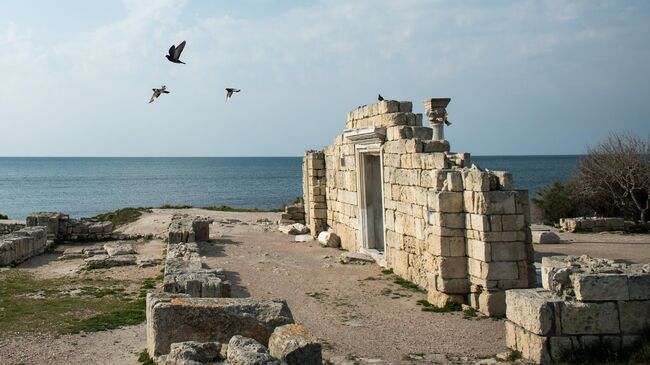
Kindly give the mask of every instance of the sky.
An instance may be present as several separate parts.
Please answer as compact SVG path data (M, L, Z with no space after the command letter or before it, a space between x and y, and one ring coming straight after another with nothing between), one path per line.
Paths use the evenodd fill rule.
M422 100L432 97L450 97L449 118L454 124L445 130L453 150L486 155L581 154L614 131L650 136L650 1L483 0L471 1L400 0L222 0L218 1L180 0L139 1L135 0L0 0L0 156L301 156L304 150L324 148L344 129L346 113L360 105L376 102L377 92L389 99L414 101L414 112L423 112ZM169 46L188 41L181 58L187 65L173 64L164 58ZM164 85L172 92L148 105L152 88ZM224 87L236 87L243 90L226 104Z

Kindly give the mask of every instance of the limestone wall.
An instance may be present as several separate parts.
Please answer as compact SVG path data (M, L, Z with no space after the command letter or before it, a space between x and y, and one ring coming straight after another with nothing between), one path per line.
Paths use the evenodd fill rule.
M57 212L35 212L26 218L26 224L28 227L39 226L46 226L48 239L65 240L99 240L120 239L112 234L113 224L110 222L102 222L87 218L75 219L66 214Z
M626 226L623 218L588 217L580 217L578 218L562 218L559 222L561 229L567 232L592 232L615 231L626 231Z
M315 238L321 231L325 230L327 214L325 198L326 194L325 190L326 188L325 163L324 154L318 151L307 151L303 159L303 177L304 215L305 223L309 228L311 233Z
M470 167L470 154L451 152L447 140L432 140L434 129L422 125L422 115L413 113L411 102L383 101L358 108L348 114L344 133L336 137L333 144L323 149L326 183L325 196L327 225L320 230L332 229L341 239L341 247L351 251L362 251L364 243L362 228L367 208L363 202L366 187L359 186L364 166L358 166L367 154L379 156L381 165L381 186L385 264L397 274L428 290L430 302L442 306L449 300L470 304L487 314L500 315L505 313L505 289L531 287L535 280L529 222L528 192L512 190L512 176L506 172L484 171L477 167ZM447 114L446 109L449 99L430 99L425 102L425 114L436 130L435 135L440 136ZM315 186L305 177L305 192L311 192ZM307 152L304 165L308 165L317 153ZM306 213L308 217L316 213L310 206ZM317 236L319 230L311 230Z
M5 235L21 229L25 227L25 224L18 221L8 220L0 220L0 235Z
M596 347L603 347L616 351L634 346L640 339L645 330L650 326L650 265L630 265L615 263L611 260L569 256L561 257L544 257L542 264L543 289L508 290L506 295L507 307L506 338L507 346L522 353L524 358L542 364L561 362L566 354Z
M0 266L11 265L20 263L33 256L43 253L46 247L47 240L45 227L27 227L9 234L0 236Z

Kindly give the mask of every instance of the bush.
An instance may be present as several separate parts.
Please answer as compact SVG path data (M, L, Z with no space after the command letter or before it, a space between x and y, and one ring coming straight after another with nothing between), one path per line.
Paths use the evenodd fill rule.
M551 185L538 191L536 196L532 201L540 211L544 224L553 224L559 221L560 218L564 218L575 217L582 214L587 210L586 205L581 199L575 182L564 183L556 182Z
M7 215L3 214L0 214L0 219L5 219L3 220L9 219Z

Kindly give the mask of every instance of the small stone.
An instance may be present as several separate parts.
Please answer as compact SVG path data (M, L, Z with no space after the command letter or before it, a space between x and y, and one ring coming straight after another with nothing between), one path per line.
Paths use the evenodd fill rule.
M255 340L238 335L234 335L229 341L228 346L227 360L229 365L280 365L281 361L275 358L270 355L267 348Z
M340 238L334 232L328 231L324 231L318 234L318 240L322 246L337 248L340 247Z
M311 235L307 234L302 234L300 235L295 235L294 238L294 242L306 242L313 241L314 239Z
M370 255L362 253L346 252L340 255L340 262L344 264L362 264L360 265L368 264L376 262Z
M132 245L127 243L119 242L113 242L103 245L104 249L109 256L113 256L124 255L135 254L135 252Z
M285 225L280 225L278 228L279 231L290 235L300 235L309 233L309 228L303 224L299 223L293 223L295 224Z
M169 364L185 364L191 361L202 363L213 362L217 360L221 360L220 354L221 350L221 344L218 342L209 342L203 343L192 341L186 341L188 342L175 343L171 344L171 348L166 363Z
M296 324L289 324L280 327L276 327L269 340L269 351L271 355L284 361L289 365L322 365L322 354L321 345L302 325Z

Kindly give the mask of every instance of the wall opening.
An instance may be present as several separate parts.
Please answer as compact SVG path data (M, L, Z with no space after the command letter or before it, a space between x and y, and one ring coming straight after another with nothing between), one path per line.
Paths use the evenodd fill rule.
M367 250L374 250L384 253L384 232L383 209L382 184L382 175L381 158L379 154L371 153L361 153L360 157L362 169L361 170L361 197L362 225L363 247Z

